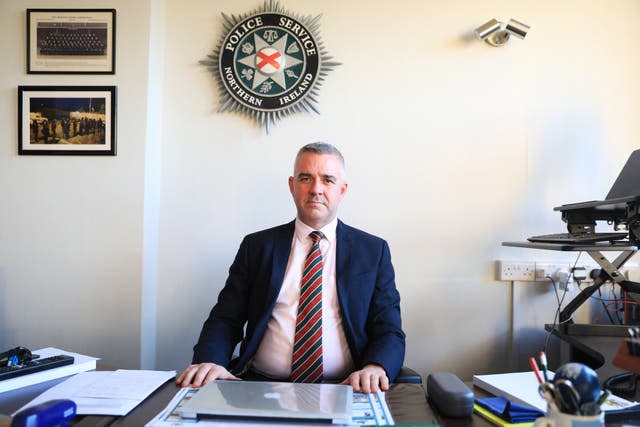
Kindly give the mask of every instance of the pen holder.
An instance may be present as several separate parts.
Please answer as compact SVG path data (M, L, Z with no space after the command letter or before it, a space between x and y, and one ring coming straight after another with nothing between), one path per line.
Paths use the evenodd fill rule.
M571 414L550 410L549 410L545 416L537 418L534 424L534 427L600 427L604 426L604 412L602 411L599 415L586 416Z

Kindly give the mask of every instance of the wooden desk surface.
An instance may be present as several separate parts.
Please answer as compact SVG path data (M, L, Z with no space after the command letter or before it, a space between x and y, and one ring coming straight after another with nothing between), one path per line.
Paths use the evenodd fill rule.
M489 427L493 425L476 414L469 417L457 418L446 417L441 414L427 402L423 386L419 384L393 384L386 395L388 405L397 424L437 424L447 427ZM139 427L144 425L165 408L180 388L172 381L168 381L125 417L107 416L82 416L75 419L72 425L84 427L104 427L109 426L130 427ZM0 413L10 414L50 387L65 379L59 379L0 394ZM472 388L475 396L480 397L490 396L487 392L467 384ZM615 426L618 424L607 424L607 426ZM631 425L640 425L635 423Z
M436 424L449 427L487 427L493 425L476 414L470 417L460 418L445 417L428 404L423 386L419 384L393 384L386 395L388 405L397 424ZM163 410L180 388L172 381L168 381L125 417L103 416L89 416L77 417L73 424L84 427L103 426L142 426ZM569 336L554 330L554 334L596 362L600 366L594 367L602 380L613 374L622 372L611 363L618 350L622 337L589 336ZM64 380L62 378L0 394L0 414L10 414L21 407L46 390ZM473 390L475 396L480 397L489 396L487 392L468 384ZM640 390L635 398L640 401ZM606 424L611 427L617 424Z
M439 424L443 426L460 427L487 427L492 425L477 415L464 418L451 418L445 417L440 414L428 404L423 387L419 384L393 384L386 395L388 404L393 417L397 424ZM173 381L169 381L157 390L125 417L105 416L89 416L77 417L73 424L77 426L86 427L104 426L137 427L142 426L164 409L180 388ZM9 414L16 410L47 389L63 380L63 378L5 393L0 393L0 413ZM474 390L475 393L483 394L482 390Z

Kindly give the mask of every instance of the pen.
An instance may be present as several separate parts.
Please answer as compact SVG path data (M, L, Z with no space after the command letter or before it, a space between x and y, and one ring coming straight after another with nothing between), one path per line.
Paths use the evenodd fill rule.
M544 351L541 351L539 354L540 358L540 362L542 367L544 379L546 383L548 380L548 376L547 372L548 368L546 355Z
M541 376L540 372L534 357L530 357L529 359L529 363L533 370L540 384L543 384L543 380Z
M609 391L605 389L601 394L597 401L598 406L602 405L606 400L609 397L610 393Z

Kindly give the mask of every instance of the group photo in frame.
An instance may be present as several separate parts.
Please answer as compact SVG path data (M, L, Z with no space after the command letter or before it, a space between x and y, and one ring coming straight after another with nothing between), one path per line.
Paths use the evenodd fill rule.
M26 9L27 31L27 73L32 74L115 74L115 35L116 13L115 9Z
M18 86L18 118L19 122L18 151L20 155L30 154L41 155L116 155L116 86Z

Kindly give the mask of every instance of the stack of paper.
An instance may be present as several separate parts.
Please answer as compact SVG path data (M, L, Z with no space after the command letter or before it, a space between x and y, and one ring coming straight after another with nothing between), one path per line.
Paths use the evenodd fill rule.
M160 386L170 379L175 377L175 371L116 370L118 371L97 371L80 373L49 389L27 404L17 412L31 406L57 399L71 399L77 404L77 415L114 415L121 416L125 415L138 405Z
M67 351L51 347L31 351L41 357L39 358L45 358L62 354L74 357L74 363L69 365L59 367L0 381L0 393L43 382L72 375L81 372L95 370L97 358Z

